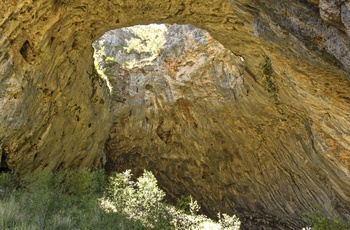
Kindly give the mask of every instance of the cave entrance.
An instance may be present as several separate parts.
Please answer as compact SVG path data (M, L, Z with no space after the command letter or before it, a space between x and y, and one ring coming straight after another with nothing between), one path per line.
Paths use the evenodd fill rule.
M231 136L226 134L231 131L234 136L237 129L229 130L222 128L222 121L227 122L227 127L235 127L232 123L232 114L239 116L240 107L236 105L247 95L244 73L246 64L243 58L235 55L203 30L190 25L152 25L128 27L108 32L93 43L95 66L99 74L107 83L110 91L113 107L114 124L105 147L107 156L106 170L122 172L130 168L137 178L145 170L152 171L163 188L172 199L184 195L191 195L200 202L204 212L215 217L220 208L215 209L215 205L221 202L218 197L204 196L199 191L205 191L207 184L217 184L217 166L222 162L229 166L231 157L229 152L234 148Z
M93 43L94 51L94 63L100 77L106 81L112 97L112 101L118 103L124 103L132 97L142 95L148 91L152 91L154 84L160 84L165 83L163 89L171 85L171 82L181 82L185 84L189 82L197 80L194 76L191 76L192 72L187 70L193 68L201 68L206 64L212 65L211 71L219 71L220 78L216 79L215 86L220 87L235 86L243 82L242 69L244 62L243 58L235 56L229 60L219 60L220 64L218 69L214 69L213 54L218 56L227 53L234 56L229 50L223 47L219 42L212 38L208 32L190 25L149 24L151 25L140 25L113 30L106 33ZM237 67L232 71L226 69L224 62L232 62ZM175 100L174 95L170 95L165 89L164 93L168 96L167 100ZM177 92L184 95L187 92Z

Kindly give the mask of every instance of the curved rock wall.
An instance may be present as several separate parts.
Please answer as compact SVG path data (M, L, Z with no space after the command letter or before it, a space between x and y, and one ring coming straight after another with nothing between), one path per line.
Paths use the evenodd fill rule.
M1 31L1 43L0 60L2 72L1 79L0 109L1 107L0 139L3 157L10 168L15 169L20 173L24 173L40 168L47 168L51 170L61 168L85 166L96 167L100 164L102 149L110 128L111 117L109 111L110 100L103 84L94 72L91 54L92 50L90 37L85 39L78 31L72 31L72 26L76 22L66 15L55 5L50 2L39 2L23 1L17 5L8 4L1 7L3 11L9 7L8 11L2 12Z
M199 101L195 103L182 99L173 104L177 109L175 116L167 111L162 123L157 124L155 140L164 150L180 141L179 146L192 142L191 155L195 149L201 158L190 156L179 161L170 161L170 156L155 158L158 172L164 186L173 194L195 192L196 198L208 202L207 211L239 212L256 220L271 220L270 225L294 227L302 223L292 220L314 204L322 203L330 214L337 212L349 219L350 196L349 163L350 140L349 136L350 72L349 37L349 2L337 0L281 1L263 0L218 0L207 2L192 0L99 1L83 0L27 0L19 1L5 0L0 3L0 127L1 167L16 168L19 173L45 168L53 170L71 167L96 167L105 162L103 149L113 123L111 111L111 100L106 83L95 75L92 56L92 42L108 30L137 24L166 23L192 24L207 31L237 56L243 57L245 61L240 70L244 79L243 90L250 90L230 106L215 101L205 105ZM123 161L136 166L141 159L130 153ZM208 130L215 132L201 140L197 134ZM119 124L130 124L131 131L143 122L129 123L124 120ZM183 128L191 130L186 136L174 135ZM231 125L238 128L227 132L222 129ZM131 141L142 137L134 133L137 137L130 137ZM158 103L159 109L170 110ZM204 83L196 82L198 88ZM190 149L183 149L188 154ZM175 121L181 124L181 129Z
M162 184L174 198L184 194L190 194L200 201L206 212L213 216L220 211L236 213L247 220L252 218L261 225L266 224L285 229L287 224L295 228L302 227L300 215L311 206L322 204L330 213L334 213L334 203L341 203L340 193L347 193L347 183L339 182L348 175L340 170L335 170L333 176L324 173L332 167L320 153L323 146L317 143L326 141L316 137L325 132L315 129L312 118L305 108L297 108L301 103L281 101L280 92L285 90L279 86L275 78L271 64L267 57L261 65L262 84L258 83L255 78L245 71L247 65L244 59L233 54L202 30L189 26L171 25L127 28L110 32L97 41L95 46L102 57L98 64L111 82L114 105L114 123L107 145L108 169L120 171L132 168L136 174L141 174L145 168L154 172ZM309 103L315 103L310 96L307 96ZM337 189L331 186L334 183L339 183ZM293 97L299 97L298 93L291 93ZM146 37L147 32L154 36L150 38ZM325 105L313 105L320 109Z

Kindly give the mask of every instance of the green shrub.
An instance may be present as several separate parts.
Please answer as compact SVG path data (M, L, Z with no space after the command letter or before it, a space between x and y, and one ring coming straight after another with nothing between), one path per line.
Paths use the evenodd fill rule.
M106 188L107 184L106 176L104 170L100 170L91 172L91 171L87 169L84 169L80 170L74 174L69 176L66 183L68 188L67 189L74 195L83 197L86 196L98 196L103 193Z
M194 215L198 213L200 208L197 202L198 201L193 200L192 196L182 196L176 200L176 208L180 210L183 210L186 214L190 214Z
M179 230L198 229L204 229L210 224L210 229L223 229L239 230L240 223L237 217L224 214L220 223L216 223L205 216L196 214L200 208L197 202L193 200L191 196L182 196L177 202L177 207L169 205L164 201L165 193L158 188L156 179L151 172L145 171L142 176L138 178L136 182L131 180L132 176L131 171L128 170L123 173L117 173L110 177L109 186L103 199L103 206L110 212L121 213L133 220L139 221L143 227L154 229L175 229Z
M122 213L129 217L129 218L140 222L144 226L148 228L159 229L166 229L171 228L171 216L166 205L163 201L165 196L164 192L158 188L156 179L151 172L145 171L143 175L137 179L137 183L131 180L131 171L128 170L123 173L117 173L110 177L109 186L107 189L104 200L105 206L109 211Z
M98 227L100 222L109 222L111 218L101 209L97 198L102 194L105 175L103 171L90 172L87 170L81 170L74 174L55 173L43 172L29 174L19 182L20 189L12 193L11 197L2 202L0 212L6 213L6 215L0 215L1 229L75 229L79 228L88 229L94 229L90 226ZM113 229L113 226L108 229Z
M52 173L48 172L31 173L18 182L12 174L0 175L0 189L10 191L0 202L0 229L73 229L82 229L86 230L101 229L175 229L179 230L196 229L207 229L207 225L212 229L220 229L220 225L203 215L196 215L200 206L191 198L183 198L182 205L188 211L179 210L165 202L165 193L158 187L156 179L151 172L146 171L136 181L132 181L132 176L130 170L123 173L115 173L107 180L104 171L93 171L84 169L73 173L67 172ZM229 217L224 215L224 220L219 223L227 227L239 223L238 219L228 223ZM237 229L235 228L222 228L226 229Z
M336 230L347 230L348 228L347 223L338 217L328 218L325 213L321 211L320 207L317 207L315 211L308 212L304 213L303 218L304 221L308 224L310 224L313 230L331 230L329 229Z
M239 220L235 215L231 216L228 215L224 213L224 214L219 213L218 216L219 220L219 224L220 224L222 230L239 230L241 224Z

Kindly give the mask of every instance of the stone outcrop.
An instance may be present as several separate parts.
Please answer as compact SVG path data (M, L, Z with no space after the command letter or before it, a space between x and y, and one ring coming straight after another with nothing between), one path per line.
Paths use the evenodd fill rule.
M20 173L47 168L53 170L75 167L97 167L106 163L103 150L108 139L106 147L112 162L122 165L111 165L116 168L145 166L153 170L169 194L191 194L201 201L207 213L212 214L218 211L240 214L243 219L274 228L294 228L302 226L299 214L320 203L330 215L337 214L350 220L350 136L349 129L350 82L350 59L349 48L350 24L349 1L331 0L286 1L258 0L201 1L191 0L114 1L68 0L25 0L21 1L3 0L0 5L0 150L1 167L15 169ZM129 98L118 94L114 103L106 82L94 71L92 43L106 31L127 26L150 23L191 24L203 29L232 52L218 52L213 71L221 71L223 79L208 78L207 66L196 70L203 74L203 79L193 74L193 87L182 87L181 82L187 79L177 71L185 66L179 58L166 61L167 74L173 82L175 97L170 100L170 84L163 95L155 95L161 84L154 79L147 85L139 85L139 91L153 100L131 108L131 114L119 114L120 121L113 120L113 113L121 110ZM205 63L188 56L195 67ZM134 92L136 84L124 91L140 95ZM112 104L121 106L120 110Z

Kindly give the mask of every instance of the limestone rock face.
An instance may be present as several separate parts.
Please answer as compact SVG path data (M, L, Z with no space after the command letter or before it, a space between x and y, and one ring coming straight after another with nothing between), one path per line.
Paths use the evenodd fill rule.
M106 164L115 169L130 167L152 169L169 195L190 194L199 200L207 213L213 214L217 211L239 214L253 223L283 229L301 227L300 214L318 203L330 214L338 214L350 220L350 111L350 53L350 21L348 1L329 0L287 1L259 0L200 1L186 0L167 1L161 0L129 1L89 0L25 0L21 1L3 0L0 4L0 167L15 169L20 173L46 168L53 170L71 167L97 167L106 163L104 148L110 159ZM132 76L144 76L142 82L115 80L111 85L120 82L118 94L110 95L107 82L98 77L94 69L92 43L108 30L134 25L151 23L190 24L205 30L231 52L219 49L209 37L199 42L189 32L185 31L198 45L196 56L169 44L170 51L164 54L165 76L157 78L146 74L155 69L154 64L143 70L135 68L120 75L128 79ZM204 50L209 44L213 46L207 54ZM129 113L125 113L128 101ZM145 98L137 104L137 99Z
M260 85L255 78L245 71L247 67L245 60L226 49L207 33L191 26L157 26L127 28L110 32L97 41L95 46L103 57L98 64L111 83L114 106L114 123L107 145L108 169L120 171L132 168L136 174L141 173L145 168L154 172L162 184L174 198L184 194L190 194L200 201L206 212L215 217L215 212L223 211L237 214L244 218L253 218L261 224L268 223L284 229L285 222L294 227L300 227L297 222L302 210L306 210L309 205L315 205L321 200L329 212L335 212L332 202L339 202L334 188L326 185L337 181L324 172L330 166L324 166L324 158L316 154L318 150L326 147L316 135L323 133L318 130L305 109L297 109L292 100L287 104L281 101L280 88L277 84L270 61L267 57L261 65L262 81ZM346 173L340 170L334 174L346 178ZM342 192L347 192L347 185L340 183ZM154 37L147 37L144 31L148 31Z

